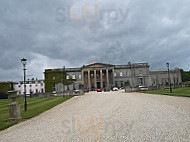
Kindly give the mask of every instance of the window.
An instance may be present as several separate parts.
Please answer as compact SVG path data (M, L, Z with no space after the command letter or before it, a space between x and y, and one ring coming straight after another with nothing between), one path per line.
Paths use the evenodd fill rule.
M164 85L164 78L162 78L162 85Z
M142 74L142 70L139 70L139 74Z
M41 86L43 86L43 83L41 83Z
M121 83L121 87L124 87L123 82L122 80Z
M81 73L79 76L79 79L81 79Z
M67 74L66 79L69 79L69 76Z
M123 74L124 73L120 72L120 76L123 76Z
M75 79L75 75L72 75L72 79Z
M143 78L140 78L140 84L143 85L144 83L143 82Z
M55 76L53 76L53 80L55 80Z
M53 84L53 91L57 91L56 90L55 86L57 85Z
M36 93L38 93L38 89L36 89Z
M117 76L115 71L114 74L115 78Z

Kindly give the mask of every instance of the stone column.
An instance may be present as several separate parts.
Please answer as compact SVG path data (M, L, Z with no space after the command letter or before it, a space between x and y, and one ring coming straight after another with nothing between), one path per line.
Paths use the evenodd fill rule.
M94 88L97 89L97 85L96 76L96 70L94 70Z
M106 73L107 85L108 89L109 87L109 72L107 68Z
M130 67L131 71L131 87L134 88L135 80L134 81L135 77L135 71L133 67L132 66Z
M82 83L84 86L84 71L82 69L82 76L81 74L82 79Z
M115 86L115 78L114 73L114 69L112 69L113 77L113 86Z
M90 70L88 70L88 88L91 89L91 85L90 74Z
M102 90L103 88L103 81L102 74L102 70L100 70L100 84Z

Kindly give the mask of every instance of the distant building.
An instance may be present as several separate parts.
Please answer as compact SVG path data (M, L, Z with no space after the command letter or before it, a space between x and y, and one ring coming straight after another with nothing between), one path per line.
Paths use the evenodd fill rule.
M78 89L79 86L82 85L86 88L92 90L99 88L110 88L116 86L120 88L125 87L130 87L134 88L140 86L150 87L163 86L167 86L169 85L168 78L168 72L166 71L149 71L149 67L148 63L136 63L132 64L129 62L128 64L124 65L116 65L100 63L96 63L83 66L79 68L74 68L46 69L44 75L45 73L45 88L47 92L51 92L56 90L56 85L62 83L63 73L66 72L66 79L73 79L75 80L73 89ZM173 86L181 85L179 84L182 82L180 70L177 68L175 69L170 71L170 75L172 87Z
M26 93L27 95L34 94L38 94L45 93L45 89L44 89L45 87L44 80L33 80L35 79L26 81ZM18 95L23 95L24 93L24 86L23 81L21 81L19 82L14 84L14 88L17 92Z

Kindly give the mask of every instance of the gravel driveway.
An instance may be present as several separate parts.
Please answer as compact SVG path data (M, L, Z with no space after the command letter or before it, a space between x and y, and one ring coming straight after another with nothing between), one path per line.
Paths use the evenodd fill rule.
M0 132L0 142L93 142L97 141L102 142L121 142L130 141L139 142L141 141L148 142L152 141L157 142L165 141L170 142L190 142L190 98L175 97L169 96L155 95L135 93L125 93L121 90L117 92L107 92L103 93L91 92L83 96L75 97L38 116L26 121Z

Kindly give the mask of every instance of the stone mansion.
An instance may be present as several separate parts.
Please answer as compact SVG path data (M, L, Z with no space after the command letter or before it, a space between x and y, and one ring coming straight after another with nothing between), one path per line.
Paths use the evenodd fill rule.
M71 79L75 80L74 85L74 87L70 87L70 89L78 89L80 85L83 85L85 89L93 90L99 88L110 88L115 86L120 88L125 87L130 87L135 88L139 86L140 85L147 87L160 86L167 86L169 85L168 72L166 71L151 71L150 72L148 63L133 63L133 64L129 62L128 64L124 65L116 65L100 63L95 63L87 65L83 65L82 67L78 68L70 68L50 69L46 69L44 73L45 75L45 86L46 92L51 92L57 90L55 89L57 84L61 83L61 79L62 77L61 72L65 71L66 73L66 79ZM170 75L171 83L173 86L177 86L181 84L182 80L180 70L177 68L173 69L175 70L170 70Z

